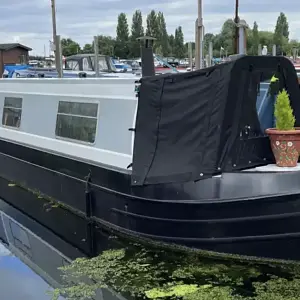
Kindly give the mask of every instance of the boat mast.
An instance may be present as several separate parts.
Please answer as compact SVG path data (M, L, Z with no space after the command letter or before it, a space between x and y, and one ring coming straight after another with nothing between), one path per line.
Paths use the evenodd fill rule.
M62 57L60 40L60 36L57 35L56 16L56 5L55 0L51 0L52 20L52 27L53 41L55 60L56 69L58 73L58 77L61 78L63 77L62 70Z
M51 0L52 19L52 25L53 41L53 45L55 45L57 33L56 22L56 9L55 0ZM55 49L54 52L55 53L56 53Z
M203 66L203 46L202 48L203 40L203 27L202 8L202 0L198 0L198 16L196 30L196 53L195 64L196 62L195 68L197 69L201 69Z
M239 53L239 29L238 25L240 21L239 18L239 0L235 0L235 17L234 21L235 25L235 30L234 47L234 53L237 54Z

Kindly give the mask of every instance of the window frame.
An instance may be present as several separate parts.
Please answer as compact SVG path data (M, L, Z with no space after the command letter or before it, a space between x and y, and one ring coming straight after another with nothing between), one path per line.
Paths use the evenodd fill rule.
M22 115L23 107L23 99L22 97L6 96L4 98L2 113L2 127L10 129L19 130L21 130ZM16 109L16 110L20 110L21 112L20 124L19 127L3 124L3 120L4 112L5 108ZM21 99L21 108L17 108L12 106L5 106L5 102L6 98L14 98Z
M100 102L98 101L89 101L83 102L77 101L63 100L59 100L58 102L57 109L55 127L55 137L56 139L74 143L76 143L84 145L93 146L96 144L96 140L98 132L98 127L100 108ZM85 141L60 136L56 134L57 120L57 116L59 115L74 116L79 117L83 117L91 119L96 119L96 125L95 138L93 143ZM97 113L96 117L87 116L81 115L70 114L64 113L60 113L58 112L59 108L59 103L61 102L68 102L84 104L97 104Z
M93 67L91 65L90 61L88 57L83 57L82 62L82 71L85 72L91 72L93 71ZM88 67L87 71L86 69L85 71L85 66L89 66ZM86 65L85 64L86 61Z
M13 244L21 253L27 257L32 258L32 250L31 243L28 232L25 228L19 224L13 220L9 218L9 225L11 238L13 239ZM27 245L20 239L15 235L16 232L14 231L13 226L16 226L17 228L21 233L21 234L25 234L26 238L28 242L28 245ZM21 248L20 246L21 244Z
M66 71L67 70L76 71L80 71L80 62L77 60L73 59L73 61L71 58L70 60L65 62ZM72 68L70 67L69 67L69 63L76 63L75 68L75 70L73 66ZM79 69L76 69L77 68Z

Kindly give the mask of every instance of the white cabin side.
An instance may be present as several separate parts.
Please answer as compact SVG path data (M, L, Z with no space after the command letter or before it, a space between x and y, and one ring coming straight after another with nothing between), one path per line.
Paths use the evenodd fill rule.
M132 162L132 155L134 135L134 131L129 131L135 124L137 101L134 78L70 78L57 79L26 78L22 79L4 79L0 81L0 111L2 115L2 120L0 128L0 139L20 144L44 151L58 154L95 164L103 164L124 169Z

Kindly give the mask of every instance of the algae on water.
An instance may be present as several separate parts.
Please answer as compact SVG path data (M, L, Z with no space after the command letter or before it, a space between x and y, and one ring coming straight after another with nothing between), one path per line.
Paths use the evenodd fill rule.
M109 250L94 258L79 258L69 265L61 268L65 283L64 287L53 292L53 299L57 299L60 294L65 296L69 299L90 299L94 296L97 289L109 287L118 293L122 293L126 297L138 299L197 300L285 300L300 300L300 276L296 268L291 268L286 266L258 265L251 263L232 263L205 259L197 254L177 253L160 249L146 249L142 246L135 244L122 249Z

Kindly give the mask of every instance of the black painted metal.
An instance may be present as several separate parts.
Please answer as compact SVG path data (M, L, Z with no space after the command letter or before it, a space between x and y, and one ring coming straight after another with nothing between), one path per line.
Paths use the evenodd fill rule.
M134 188L130 186L130 172L121 172L100 166L95 166L0 140L0 177L17 182L30 189L34 189L72 207L83 220L95 217L121 231L131 234L202 249L228 253L284 259L300 260L300 181L300 172L274 173L237 172L223 174L222 178L215 177L195 182L147 186ZM57 221L55 225L50 211L47 216L43 211L43 205L39 205L26 195L22 196L14 195L14 189L8 186L5 180L0 180L0 196L19 209L34 218L39 218L47 226L58 232L63 228L63 238L69 238L75 234L70 222ZM76 227L76 246L90 254L96 251L97 246L91 242L96 238L89 224ZM91 241L81 245L80 240Z

